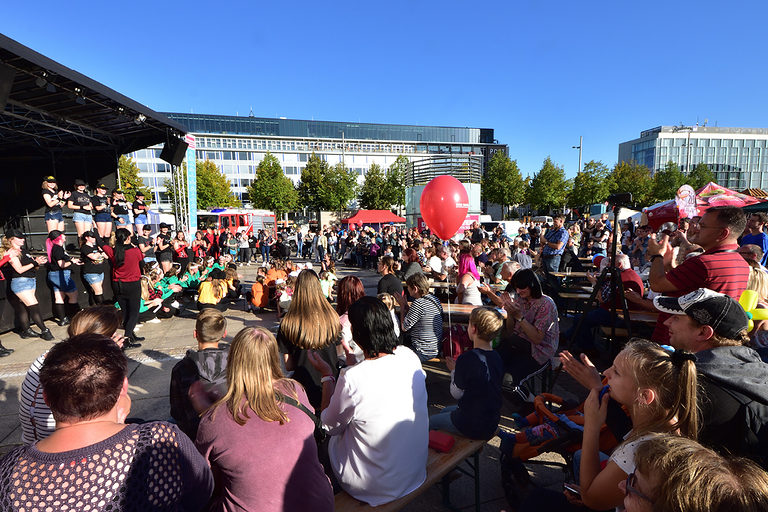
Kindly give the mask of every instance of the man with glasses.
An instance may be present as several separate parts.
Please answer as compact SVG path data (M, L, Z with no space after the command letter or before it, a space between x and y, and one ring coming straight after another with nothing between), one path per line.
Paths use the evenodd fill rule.
M768 263L768 234L764 233L764 228L768 220L768 214L764 212L756 212L749 216L747 224L748 234L743 235L740 246L751 245L757 245L762 251L762 256L759 263L764 266Z
M699 231L690 237L690 242L700 246L705 250L702 254L688 258L679 266L672 268L672 250L666 235L658 243L653 235L648 241L647 256L651 261L649 280L651 289L655 292L676 297L682 296L699 288L705 288L725 294L737 300L747 286L749 275L749 266L738 253L738 237L745 231L746 219L741 209L727 206L709 208L698 223ZM664 323L669 316L661 312L651 339L665 344L669 338L669 333Z

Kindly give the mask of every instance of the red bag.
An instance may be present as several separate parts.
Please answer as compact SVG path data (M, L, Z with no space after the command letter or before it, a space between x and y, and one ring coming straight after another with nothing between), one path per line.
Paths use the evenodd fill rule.
M452 326L450 330L444 334L442 342L442 351L444 357L450 357L455 360L463 353L473 348L473 344L468 335L466 326L456 324Z
M453 447L455 443L455 438L449 434L436 430L429 430L429 441L428 446L436 451L444 453L450 451Z

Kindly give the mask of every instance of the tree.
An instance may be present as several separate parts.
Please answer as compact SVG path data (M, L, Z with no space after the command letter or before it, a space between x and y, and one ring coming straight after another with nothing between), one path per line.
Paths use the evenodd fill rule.
M258 165L254 182L248 188L249 199L255 208L261 208L274 211L277 219L281 219L283 214L296 209L298 205L298 193L292 182L284 173L276 157L267 152L264 158Z
M612 172L609 190L611 194L618 193L631 193L634 203L641 206L650 204L653 182L649 168L635 162L620 162L615 165Z
M298 187L299 203L301 207L307 208L318 212L325 208L323 201L324 194L323 190L327 184L323 181L328 173L328 164L314 153L312 153L309 158L306 166L302 171L300 181Z
M610 169L600 161L592 161L586 163L582 171L578 172L574 179L573 188L569 196L569 205L578 207L591 205L604 202L610 194L611 182Z
M119 187L121 187L125 195L127 201L131 202L135 200L136 192L139 191L144 192L147 205L153 196L149 188L145 186L143 181L138 175L140 170L135 162L129 157L122 155L119 157L118 164Z
M516 160L512 160L501 151L497 151L489 161L482 179L481 192L483 198L494 203L502 205L502 215L503 208L522 203L525 199L526 187Z
M542 168L535 174L530 183L530 187L528 190L528 202L537 210L549 211L555 208L562 208L566 205L566 200L571 184L565 177L564 171L562 167L557 166L552 162L550 157L547 157L543 163Z
M400 209L405 203L405 176L409 162L408 158L403 155L399 155L395 161L389 167L386 174L386 196L389 203L396 206L399 214Z
M680 186L686 184L687 178L682 172L677 164L670 160L664 168L657 171L653 177L653 190L652 194L654 203L667 200L674 198Z
M324 190L324 200L325 208L329 210L337 211L341 213L355 197L357 192L357 174L348 168L341 162L328 169L326 180L326 186Z
M715 175L707 165L703 163L698 163L691 171L688 175L688 182L696 191L711 182L715 182Z
M198 208L203 209L232 206L240 206L241 202L234 195L231 190L231 184L227 178L212 161L206 160L202 162L198 161L196 165L197 181L197 200Z
M388 194L386 177L379 165L372 163L366 175L364 181L360 189L360 204L363 209L389 209L392 204L389 200Z

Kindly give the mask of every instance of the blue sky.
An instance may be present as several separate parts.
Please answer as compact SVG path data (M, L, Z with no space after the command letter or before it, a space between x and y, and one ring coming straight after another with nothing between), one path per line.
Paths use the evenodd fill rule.
M578 151L571 148L584 135L584 162L594 159L614 165L619 143L639 136L639 131L656 126L709 120L709 125L767 127L765 24L768 1L599 1L401 2L307 2L207 1L57 2L39 1L4 5L0 25L2 33L157 110L238 115L283 116L290 118L494 128L498 141L508 144L524 175L535 172L548 155L572 177L578 168Z

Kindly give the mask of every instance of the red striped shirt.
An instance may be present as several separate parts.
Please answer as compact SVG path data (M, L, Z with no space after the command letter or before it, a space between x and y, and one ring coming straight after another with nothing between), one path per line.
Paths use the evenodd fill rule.
M750 268L741 255L734 251L738 248L738 244L727 244L705 251L702 255L689 258L680 265L666 274L667 280L676 287L678 291L666 293L667 296L679 297L701 288L706 288L728 295L738 301L742 292L746 289L748 283ZM670 315L661 312L652 337L654 341L666 343L669 339L669 334L663 323Z

